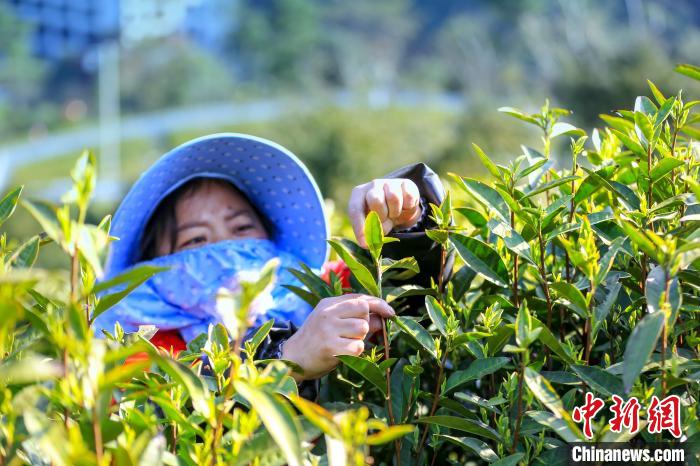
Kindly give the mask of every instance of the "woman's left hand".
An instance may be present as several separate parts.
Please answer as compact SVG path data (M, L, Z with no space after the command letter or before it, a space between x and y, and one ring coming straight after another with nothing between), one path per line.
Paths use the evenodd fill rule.
M398 178L400 179L376 179L364 184L355 187L351 194L348 207L348 213L355 235L360 246L367 247L364 235L364 224L366 216L371 211L375 211L379 216L385 235L394 229L402 229L411 227L419 220L422 212L420 204L420 196L418 188L412 180Z

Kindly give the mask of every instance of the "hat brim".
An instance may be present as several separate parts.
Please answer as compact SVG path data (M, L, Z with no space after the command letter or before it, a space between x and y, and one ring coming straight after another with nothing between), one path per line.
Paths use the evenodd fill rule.
M119 239L110 246L106 269L107 277L114 276L139 261L141 239L145 226L159 204L167 195L193 178L208 177L224 179L234 184L274 226L273 240L279 248L296 256L312 268L320 268L327 259L329 252L326 240L329 236L329 223L325 214L323 199L314 179L301 161L284 147L265 139L239 133L220 133L206 136L189 141L165 154L136 181L116 211L112 223L111 234Z

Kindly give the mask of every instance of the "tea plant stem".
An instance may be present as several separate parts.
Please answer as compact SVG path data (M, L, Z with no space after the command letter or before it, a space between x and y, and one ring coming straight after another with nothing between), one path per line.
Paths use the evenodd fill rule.
M75 253L71 256L70 273L70 300L73 304L77 301L78 275L79 262L78 259L78 251L76 247Z
M665 398L667 390L666 373L666 369L665 367L667 348L668 331L667 324L667 318L665 314L662 329L661 354L661 378L662 398ZM670 299L669 297L670 293L671 281L669 272L667 270L666 275L664 298L666 304L663 309L664 314L670 305Z
M517 410L517 414L514 434L513 438L513 442L511 446L511 453L515 453L517 446L519 438L519 433L522 420L522 396L523 392L524 370L525 366L524 355L521 359L520 369L518 375L518 387Z
M672 139L670 150L671 157L675 157L675 149L677 141L678 131L679 131L678 127L674 124L674 129ZM674 196L677 194L675 180L676 182L676 170L675 168L671 170L671 184L673 191Z
M389 425L395 425L395 420L393 410L391 395L391 373L388 366L385 372L387 385L387 389L386 402L389 421ZM382 331L384 343L384 358L386 362L390 357L390 352L386 324L386 319L382 318ZM400 466L400 444L398 440L394 440L394 444L396 452L397 465Z
M548 329L551 329L552 313L552 302L546 274L545 257L546 250L544 240L542 235L541 226L539 226L538 229L539 251L540 249L539 258L540 260L539 269L541 277L543 290L544 292L547 305L547 317L546 324ZM549 351L548 347L545 347L545 355L549 356ZM548 367L551 367L551 361L548 360Z
M517 308L519 307L519 291L518 287L519 275L519 256L516 254L514 254L513 279L512 289L514 306ZM511 229L515 229L515 213L511 209L510 216L510 223Z
M585 323L585 340L584 355L584 359L587 365L589 364L590 356L592 349L592 330L591 317L594 311L593 306L593 302L595 294L596 287L592 285L589 294L588 312L588 316Z
M174 420L171 424L170 440L171 440L170 450L173 455L176 455L177 451L177 424ZM172 401L174 398L174 389L170 389L170 397Z
M438 372L438 376L433 394L433 400L431 408L429 412L428 416L433 416L437 409L438 404L439 400L439 394L440 388L442 384L442 380L447 357L447 347L443 356L440 363ZM416 457L417 460L420 460L420 456L422 452L422 449L425 443L429 428L429 424L428 426L427 423L423 430L423 434L419 443L419 448Z
M441 255L440 270L438 280L438 288L441 294L444 290L444 279L443 277L445 268L446 258L446 247L443 245L441 245Z
M647 151L647 175L648 179L647 198L647 209L650 209L652 205L653 187L653 181L651 176L652 154L651 143Z
M98 401L96 399L94 408L93 406L92 418L92 422L94 438L95 446L96 462L98 465L102 463L103 454L102 433L97 409L97 405Z

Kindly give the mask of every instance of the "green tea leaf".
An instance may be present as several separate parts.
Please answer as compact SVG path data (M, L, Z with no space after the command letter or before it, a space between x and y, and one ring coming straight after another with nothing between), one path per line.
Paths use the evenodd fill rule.
M479 202L496 213L503 222L509 222L509 209L501 195L494 189L479 181L470 178L456 177L463 189L474 197Z
M624 353L623 370L623 380L626 393L629 393L633 385L655 348L663 326L665 317L663 312L656 312L647 315L634 327L630 336Z
M397 316L393 321L396 325L429 353L434 359L438 359L436 346L435 342L428 332L424 327L414 320L403 316Z
M251 354L254 355L259 347L268 335L271 329L274 324L274 319L270 319L260 326L254 335L245 343L250 345Z
M571 369L578 375L581 380L594 390L604 395L609 397L614 394L624 396L624 388L622 380L618 377L596 366L572 365Z
M364 288L373 296L379 296L379 289L374 277L370 271L350 254L341 243L331 240L327 241L348 267L353 275Z
M31 238L20 246L11 256L10 261L13 267L24 268L32 267L38 257L41 239L39 235L36 235Z
M492 176L494 176L497 180L501 180L501 174L498 168L484 152L477 144L473 143L472 142L472 146L475 152L483 164Z
M581 136L585 135L585 131L572 125L568 123L562 122L556 122L552 127L550 135L550 138L553 139L559 136L568 134L573 135Z
M661 179L668 174L674 169L684 165L684 163L682 160L671 157L665 157L655 163L651 171L651 179L655 182Z
M581 291L571 284L566 282L558 282L550 284L550 288L565 306L572 310L577 314L584 319L588 318L588 307L587 302Z
M495 372L510 362L510 359L506 357L488 357L490 358L478 359L472 362L467 369L453 372L447 380L443 393L445 394L460 387L464 384Z
M284 454L289 466L301 466L303 462L301 447L302 441L300 433L301 428L289 406L280 395L268 393L263 389L251 385L242 379L234 380L235 390L254 407L266 428Z
M509 281L509 276L508 271L499 254L489 245L475 238L471 238L457 233L450 233L450 240L455 247L460 257L466 262L464 263L485 279L501 287L508 287Z
M447 317L444 309L441 304L437 301L435 297L428 295L425 299L425 305L429 316L434 325L435 325L441 334L446 337L447 335L446 329L447 321Z
M376 433L367 436L367 444L371 446L381 445L397 439L409 434L415 431L415 425L392 425Z
M526 367L524 378L527 385L530 390L540 402L546 406L553 413L555 417L563 421L566 425L569 432L579 439L583 438L580 431L563 404L556 392L546 379L530 367Z
M168 270L168 268L146 265L142 265L134 268L107 281L96 285L93 290L94 293L122 285L124 285L121 290L113 293L102 296L97 303L92 314L91 319L93 321L100 315L115 305L134 290L156 274L162 271Z
M535 264L534 260L531 255L530 246L516 230L512 229L508 224L501 222L495 219L491 219L487 224L489 231L503 239L504 242L507 248L533 265Z
M541 126L540 122L534 117L516 108L504 106L504 107L497 108L499 112L504 113L522 121L538 126Z
M387 385L384 371L381 370L378 365L364 358L350 355L339 355L335 356L348 367L359 374L382 392L383 395L386 396L387 390Z
M565 441L570 443L575 442L581 442L583 438L582 434L572 429L570 425L564 420L544 411L530 411L526 413L537 422L540 424L550 428Z
M487 443L473 438L465 437L458 437L447 435L438 435L439 438L443 438L456 445L463 447L476 454L482 459L486 461L491 462L498 460L498 456Z
M536 188L526 193L524 197L526 199L538 194L542 193L559 186L569 183L574 180L578 179L580 177L573 175L569 175L551 181L547 183L543 184Z
M558 338L540 321L536 317L532 317L533 328L537 328L541 329L539 336L539 340L547 346L551 350L564 361L569 364L575 364L574 360L565 350Z
M676 66L675 71L679 73L689 77L696 80L700 80L700 67L694 65L688 64L680 64Z
M609 289L603 302L595 306L592 322L592 337L595 341L595 337L617 299L617 297L622 286L619 282L615 282Z
M191 368L166 356L162 356L154 346L149 344L148 351L152 359L173 381L182 386L185 387L192 401L193 407L206 418L210 418L212 413L211 398L210 393L203 379L193 372Z
M0 201L0 226L14 213L22 191L24 186L18 186L6 194Z
M501 438L497 431L485 424L476 420L453 416L441 415L436 416L425 416L417 419L416 422L435 425L461 431L466 432L483 437L496 441L501 441Z
M368 248L375 262L376 262L381 254L381 252L384 242L384 236L381 222L378 215L375 211L370 211L365 220L364 228L364 232Z
M495 462L491 463L492 466L517 466L524 456L524 453L515 453Z

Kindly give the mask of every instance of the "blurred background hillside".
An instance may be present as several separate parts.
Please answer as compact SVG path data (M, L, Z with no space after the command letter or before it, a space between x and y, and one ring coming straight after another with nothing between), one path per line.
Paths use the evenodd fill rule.
M520 153L519 144L538 144L540 135L495 110L504 104L535 112L548 96L555 105L575 110L570 122L589 131L598 124L598 114L633 105L635 95L648 94L646 79L654 81L666 94L681 88L697 98L700 88L672 71L677 62L700 62L700 4L695 0L381 0L328 1L307 0L0 0L0 183L4 189L22 182L31 197L56 199L67 189L69 169L83 146L95 150L102 168L95 217L111 210L138 175L165 151L192 137L219 131L247 132L274 140L298 154L309 166L327 196L344 205L351 187L408 163L423 160L442 173L449 171L481 176L469 143L476 142L495 158L504 161ZM25 222L16 221L12 235L26 236ZM37 227L26 221L28 232Z

